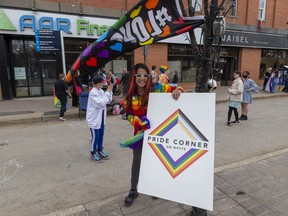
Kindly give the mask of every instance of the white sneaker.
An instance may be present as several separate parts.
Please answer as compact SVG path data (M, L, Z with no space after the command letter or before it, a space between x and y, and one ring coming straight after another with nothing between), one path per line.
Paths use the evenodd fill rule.
M67 120L63 117L59 117L59 120L64 121L65 121Z

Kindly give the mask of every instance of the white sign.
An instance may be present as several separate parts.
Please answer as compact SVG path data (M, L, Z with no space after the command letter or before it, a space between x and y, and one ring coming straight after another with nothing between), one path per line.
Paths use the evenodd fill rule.
M15 80L26 80L26 71L25 67L14 67L14 70Z
M215 93L182 93L178 101L175 101L169 93L151 93L149 97L149 101L147 117L150 120L151 128L145 131L138 188L139 192L145 194L158 197L177 202L213 211L213 188L214 166L215 123Z

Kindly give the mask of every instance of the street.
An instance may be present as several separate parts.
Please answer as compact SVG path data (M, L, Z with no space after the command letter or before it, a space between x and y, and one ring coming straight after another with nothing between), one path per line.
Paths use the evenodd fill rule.
M90 132L87 127L85 120L68 120L64 122L55 121L25 125L1 127L0 134L0 215L11 216L30 216L43 215L63 209L91 202L104 202L115 197L125 196L130 186L130 174L132 154L131 149L123 149L119 147L119 141L132 136L132 126L120 116L109 116L107 120L104 143L104 147L111 159L99 164L90 160ZM220 104L216 106L216 126L215 169L248 160L252 160L256 157L288 148L286 128L288 120L287 109L287 97L281 97L255 101L249 106L248 121L242 121L239 125L227 126L227 104Z

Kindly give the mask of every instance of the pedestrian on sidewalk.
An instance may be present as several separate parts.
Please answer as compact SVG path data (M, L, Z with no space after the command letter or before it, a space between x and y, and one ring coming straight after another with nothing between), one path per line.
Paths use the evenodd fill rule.
M228 108L229 106L228 114L227 125L231 127L231 123L240 123L239 118L238 109L239 111L242 99L243 87L243 82L241 78L241 72L239 71L235 71L233 74L234 80L231 87L227 89L228 95L229 93L228 102ZM235 121L231 122L230 120L232 115L232 110L234 113L235 117Z
M168 85L157 82L152 84L152 78L146 65L141 63L137 63L131 72L129 82L129 89L125 98L124 99L124 108L127 120L131 123L134 128L134 135L135 135L149 128L150 123L146 116L147 114L148 101L150 92L168 92L172 93L172 97L176 100L180 97L181 92L184 92L183 88L178 86L178 87ZM137 188L139 177L140 166L142 150L143 139L137 141L133 146L129 146L133 151L133 159L131 173L131 188L129 192L128 196L125 197L124 204L126 207L131 206L138 195Z
M244 71L242 74L244 84L243 91L243 97L241 103L241 115L239 119L240 120L248 120L248 104L252 104L252 92L254 93L258 93L258 87L256 83L251 79L249 77L250 73L248 71Z
M67 120L64 117L64 113L66 112L67 100L67 95L68 95L70 99L72 97L67 84L64 80L65 79L65 75L62 73L59 74L59 78L54 84L54 89L56 97L59 99L61 104L59 116L59 120L63 121Z
M106 105L112 101L112 95L113 83L109 84L105 93L102 89L104 84L104 79L101 75L97 75L92 79L93 87L89 94L86 115L86 121L91 133L92 138L91 141L91 160L98 162L103 162L103 159L107 160L109 158L108 154L104 151L103 146L104 133L105 127L105 123L107 112Z
M81 71L77 70L74 75L73 78L73 82L74 86L73 84L72 99L72 106L74 107L78 107L79 103L79 95L81 91L82 93L83 89L81 79L80 72Z
M125 97L127 92L128 87L129 73L127 72L127 68L123 68L123 71L121 77L120 84L122 84L122 93L123 97Z

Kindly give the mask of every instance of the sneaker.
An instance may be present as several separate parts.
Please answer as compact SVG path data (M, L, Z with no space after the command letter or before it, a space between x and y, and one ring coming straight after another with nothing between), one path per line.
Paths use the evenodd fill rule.
M230 121L227 121L227 126L232 126Z
M232 123L238 123L239 125L240 121L238 120L234 120L236 121L232 121Z
M65 121L67 120L63 117L59 117L59 120L61 121Z
M102 163L103 161L101 157L99 155L97 151L95 154L91 154L91 158L94 162L95 161L99 163Z
M101 159L108 160L110 158L108 154L103 150L102 151L98 151L98 153Z

